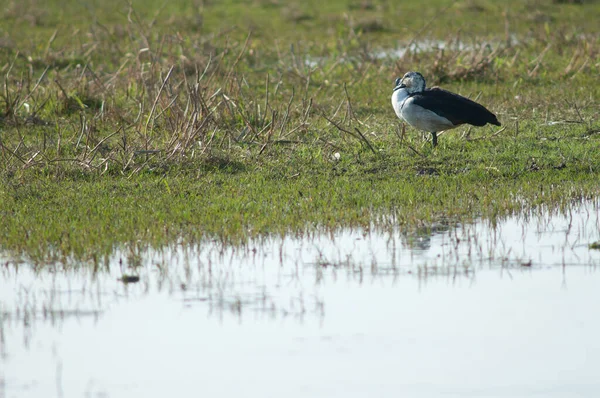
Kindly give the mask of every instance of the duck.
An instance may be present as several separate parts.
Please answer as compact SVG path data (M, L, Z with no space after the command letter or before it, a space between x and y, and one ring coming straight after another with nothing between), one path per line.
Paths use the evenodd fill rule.
M482 105L462 96L437 87L426 88L426 83L422 74L414 71L409 71L401 78L396 79L391 99L394 110L398 118L406 122L413 127L419 130L431 133L433 147L437 146L438 140L437 133L443 131L455 128L464 124L469 124L475 126L483 126L489 124L501 126L496 116Z

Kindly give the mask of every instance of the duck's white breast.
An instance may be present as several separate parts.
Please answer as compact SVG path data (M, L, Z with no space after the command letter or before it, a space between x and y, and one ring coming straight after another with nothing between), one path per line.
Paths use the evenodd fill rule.
M403 119L401 111L402 106L403 102L407 99L409 95L405 87L400 89L396 90L392 93L391 101L395 112L398 118Z
M412 126L418 129L429 132L437 132L450 129L456 127L451 121L441 116L430 110L424 108L418 105L414 104L413 98L408 98L403 101L403 103L400 107L400 111L401 115L399 117L403 119Z

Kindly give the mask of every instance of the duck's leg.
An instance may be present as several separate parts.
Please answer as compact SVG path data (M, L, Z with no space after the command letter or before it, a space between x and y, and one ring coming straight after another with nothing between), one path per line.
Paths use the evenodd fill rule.
M437 132L431 132L432 136L432 143L433 147L436 147L437 145Z

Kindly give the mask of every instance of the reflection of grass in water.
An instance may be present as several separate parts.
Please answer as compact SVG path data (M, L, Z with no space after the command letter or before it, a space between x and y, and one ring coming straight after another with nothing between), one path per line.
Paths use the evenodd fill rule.
M175 247L156 251L147 247L121 250L110 258L105 266L92 273L88 267L57 272L48 266L35 270L26 265L6 264L0 280L3 285L17 292L1 305L0 312L0 331L5 327L23 327L26 346L38 323L60 324L69 319L93 318L96 322L107 311L125 301L135 301L148 295L155 296L164 292L168 293L168 301L180 302L184 308L199 308L206 311L207 316L219 318L232 315L241 319L252 316L292 318L301 321L307 316L322 316L323 304L318 297L307 295L301 287L282 289L261 283L257 279L258 269L252 264L255 253L252 248L234 247L226 249L218 242L207 243L196 247ZM240 267L238 261L245 265Z
M301 321L307 318L324 316L326 303L320 289L339 282L349 283L348 289L371 283L394 284L400 278L416 279L420 285L435 281L476 283L477 274L483 270L498 272L498 276L520 272L532 272L548 265L531 260L528 252L517 254L501 240L504 219L499 218L496 224L483 220L478 223L457 225L445 222L412 229L395 228L382 230L374 224L368 229L357 229L342 239L334 234L326 236L298 237L302 242L282 242L278 239L256 239L245 244L232 246L216 241L206 241L196 245L169 245L157 251L146 244L134 244L113 254L104 266L93 272L87 267L56 274L48 266L31 273L29 266L21 266L20 280L16 278L19 267L9 264L2 271L7 285L23 283L13 304L5 302L0 315L0 338L3 328L16 324L24 326L26 344L37 322L60 323L67 319L89 317L97 320L108 309L122 300L135 300L146 295L168 292L168 300L180 302L183 307L199 309L211 317L235 316L241 320L258 316L272 319L289 318ZM558 233L565 238L557 246L544 248L557 256L572 249L573 242L586 241L596 231L590 227L599 221L588 216L598 203L589 201L585 206L573 207L570 221L560 225L547 208L539 214L532 212L517 218L522 225L522 235ZM420 257L425 251L443 249L439 256ZM595 266L593 262L580 258L581 265ZM428 245L415 244L415 240L426 240ZM33 283L27 282L28 275L35 278Z
M306 234L343 227L393 223L408 228L428 228L443 221L467 221L477 217L493 219L544 204L554 207L568 206L571 200L596 194L600 151L593 150L598 137L596 108L599 41L595 34L599 10L594 5L509 3L480 5L436 0L423 9L421 2L403 2L400 7L377 1L287 2L260 0L253 7L230 1L197 4L183 1L138 3L102 2L84 10L79 2L13 2L1 11L8 39L0 43L4 82L0 114L0 217L0 247L16 259L22 255L38 265L87 261L99 268L114 248L126 244L161 247L177 241L196 242L206 238L236 244L257 236ZM476 98L498 114L507 130L467 129L442 135L440 149L432 150L410 129L399 138L389 100L392 79L417 65L430 82ZM396 59L377 57L384 49L418 47L417 32L429 42L444 42L444 49L409 50Z
M558 265L566 266L573 265L596 266L598 260L587 255L581 244L597 236L598 218L589 216L597 213L598 201L591 201L568 208L569 217L564 215L565 209L551 209L544 207L517 216L497 218L494 222L484 219L471 223L454 224L444 223L434 224L430 227L403 228L379 231L374 226L365 236L374 232L373 240L386 242L386 252L375 254L369 259L320 253L313 263L317 270L318 280L327 272L339 272L345 270L352 275L388 275L397 276L410 274L422 277L471 275L481 268L490 269L515 270L525 268L542 268Z

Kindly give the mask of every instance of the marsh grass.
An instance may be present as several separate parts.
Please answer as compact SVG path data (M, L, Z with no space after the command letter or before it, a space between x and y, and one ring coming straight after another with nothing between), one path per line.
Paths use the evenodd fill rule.
M209 237L235 243L260 234L306 233L312 229L366 224L391 214L394 222L410 226L446 218L492 217L545 203L559 207L598 193L598 81L600 44L595 22L600 16L594 4L559 4L549 1L514 2L510 7L488 2L438 2L419 15L417 2L392 9L386 2L303 2L255 1L250 8L245 2L178 2L168 5L108 2L85 9L34 1L10 3L2 15L0 112L1 244L5 250L46 263L74 256L79 259L109 254L117 244L141 240L158 246L182 238L192 241ZM400 128L389 104L391 82L407 70L421 70L430 86L438 84L480 101L499 115L503 129L457 129L442 135L439 149L432 150L415 130Z

